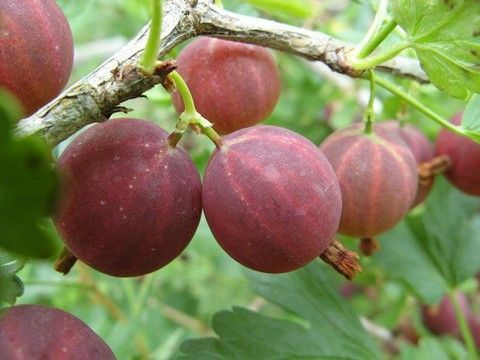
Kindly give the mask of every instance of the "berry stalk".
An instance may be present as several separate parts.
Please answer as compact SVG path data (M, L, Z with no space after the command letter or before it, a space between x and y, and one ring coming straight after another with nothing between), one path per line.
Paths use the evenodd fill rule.
M417 100L395 85L388 81L382 78L376 77L375 81L377 85L382 87L392 93L398 96L440 125L457 134L463 136L465 136L475 141L479 141L475 137L461 127L453 124L448 121Z
M151 0L151 7L152 17L150 29L149 34L144 52L139 65L144 72L148 74L153 74L157 60L157 56L160 45L161 32L162 24L162 0Z
M384 27L380 28L385 19L387 14L388 0L380 0L379 6L374 19L364 38L358 45L356 48L356 55L358 59L362 59L371 54L396 26L397 25L395 21L391 20L386 23Z
M475 360L478 359L475 342L474 343L473 337L465 316L463 312L459 302L454 292L449 293L450 302L452 302L457 320L461 333L469 354L469 359Z
M192 95L187 85L181 76L177 71L174 71L168 75L169 77L175 85L181 97L185 107L184 111L180 116L175 130L169 137L169 142L171 146L175 146L183 135L189 125L197 126L202 132L205 135L215 144L217 148L221 145L221 137L213 130L212 125L208 120L204 118L197 112Z

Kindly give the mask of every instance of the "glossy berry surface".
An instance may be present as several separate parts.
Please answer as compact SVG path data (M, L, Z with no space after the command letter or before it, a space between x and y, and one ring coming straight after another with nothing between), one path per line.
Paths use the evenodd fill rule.
M149 121L133 119L115 119L91 127L75 138L60 157L57 167L64 180L64 189L55 220L55 224L70 251L79 259L99 271L116 276L137 276L149 273L167 264L181 253L193 237L201 215L201 185L198 171L186 152L178 146L174 148L169 145L165 131Z
M192 94L198 112L214 124L214 129L221 134L226 134L239 129L259 123L268 117L273 110L279 97L281 86L279 73L273 57L267 49L254 45L206 37L202 37L195 40L183 49L177 58L178 70L186 82ZM173 95L174 106L179 114L184 108L180 95L176 91Z
M403 218L408 211L416 195L417 183L417 175L416 164L412 154L403 141L393 134L387 131L377 130L369 135L363 134L363 126L354 125L350 127L334 132L322 143L320 147L332 165L339 181L342 193L342 215L339 229L340 233L353 237L366 238L373 237L390 229Z
M404 124L403 127L399 121L391 120L389 121L382 122L375 126L379 128L396 133L407 145L410 149L417 163L418 164L430 161L435 157L435 150L434 146L424 134L418 128L411 124ZM432 182L426 185L419 182L416 197L412 205L412 208L424 201L424 200L429 193L434 183Z
M480 145L465 137L457 135L445 129L442 129L436 141L436 148L438 155L447 155L451 160L452 166L445 174L448 180L457 188L466 193L471 195L480 196ZM451 122L457 125L461 124L462 114L458 113L452 118Z
M0 358L11 360L41 359L56 360L73 360L96 359L109 360L116 358L108 346L97 334L78 318L62 310L44 306L34 305L19 305L14 307L0 310Z
M316 258L327 248L337 230L341 211L341 197L338 182L330 165L320 150L304 137L285 129L271 126L255 126L237 131L225 137L220 148L213 153L205 173L203 192L203 206L207 221L217 241L230 256L245 266L258 271L270 273L288 272L299 268Z
M73 43L71 31L66 18L54 0L24 0L20 1L0 0L0 22L1 26L0 43L0 87L4 87L12 92L23 104L26 116L34 112L57 96L64 87L69 79L73 63Z

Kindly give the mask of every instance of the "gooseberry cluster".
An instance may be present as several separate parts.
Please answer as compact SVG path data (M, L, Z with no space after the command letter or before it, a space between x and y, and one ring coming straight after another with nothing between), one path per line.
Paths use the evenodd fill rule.
M274 126L255 125L272 111L279 95L278 71L270 53L262 47L216 39L198 38L179 54L179 72L183 74L200 113L214 123L213 128L226 135L218 140L205 172L203 183L190 157L166 132L151 122L138 119L115 119L88 128L71 142L59 159L57 167L63 178L63 195L54 219L58 230L70 252L77 258L101 272L115 276L138 276L160 269L181 254L192 239L203 211L214 236L222 248L234 259L245 266L261 272L278 273L295 270L310 262L329 248L336 232L357 238L372 238L387 231L397 224L411 208L423 201L431 187L431 183L419 183L417 165L434 160L435 148L417 128L394 121L382 122L367 133L363 125L357 124L334 132L318 147L294 132ZM441 135L437 143L438 153L450 156L453 162L452 173L462 169L462 163L440 145L446 135ZM180 93L174 92L172 96L178 112L184 111Z

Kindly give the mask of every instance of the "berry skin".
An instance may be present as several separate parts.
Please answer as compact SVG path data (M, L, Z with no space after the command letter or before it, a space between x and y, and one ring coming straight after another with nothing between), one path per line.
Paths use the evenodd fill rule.
M480 145L465 137L457 135L443 128L440 132L436 142L437 155L447 155L451 160L452 166L445 174L446 178L456 187L465 193L476 196L480 196ZM461 122L462 114L458 112L450 121L458 126Z
M177 59L178 71L187 84L192 94L198 112L214 124L214 129L221 134L226 134L245 127L257 124L267 118L273 110L279 98L281 86L279 73L273 57L267 49L254 45L206 37L202 37L195 40L182 50ZM178 114L184 110L184 105L179 95L177 91L173 95L173 101Z
M410 149L417 163L418 164L431 161L435 155L435 149L433 145L429 140L418 128L411 124L405 124L401 126L400 122L393 120L382 122L377 125L377 129L379 128L395 132L407 145ZM412 208L423 202L433 186L433 181L427 184L423 184L419 182L418 185L417 195L411 207Z
M177 257L185 248L192 238L198 225L201 213L201 184L198 172L188 155L182 148L169 146L165 131L149 121L134 119L115 119L91 127L75 138L60 157L57 167L64 180L64 191L54 220L57 228L70 251L80 260L100 271L113 276L140 276L159 269Z
M33 360L37 359L60 360L79 360L90 359L115 360L114 354L105 342L81 320L64 311L50 307L35 305L20 305L0 310L0 358L11 360Z
M411 152L402 140L390 132L376 129L373 133L367 135L363 133L363 126L354 125L347 128L334 132L321 144L320 148L332 165L339 181L342 193L342 216L338 232L349 236L363 238L371 238L390 229L401 220L408 211L415 197L417 189L417 173L415 161Z
M25 115L30 115L57 96L64 87L69 79L73 63L73 41L71 31L66 18L54 0L24 0L20 1L0 0L0 23L2 29L0 39L0 87L4 87L12 92L24 106Z
M332 240L338 227L341 210L341 196L338 182L330 165L320 150L304 137L283 128L260 125L239 130L224 137L221 147L212 154L205 173L203 192L203 206L207 221L217 241L230 256L243 265L254 270L269 273L280 273L296 270L319 256L328 246Z
M443 335L460 336L460 332L456 316L454 307L448 296L445 296L439 304L431 306L427 305L422 305L422 318L425 325L433 334ZM456 293L455 295L462 311L468 320L471 316L471 309L468 300L464 294L460 293Z

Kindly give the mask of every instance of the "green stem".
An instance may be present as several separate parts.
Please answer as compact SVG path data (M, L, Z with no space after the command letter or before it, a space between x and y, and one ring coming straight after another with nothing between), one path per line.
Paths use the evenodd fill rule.
M222 9L224 8L222 0L215 0L215 5L220 8Z
M375 80L376 84L382 87L392 93L398 96L413 106L418 110L433 120L440 125L455 133L460 135L469 137L465 130L460 127L454 125L436 113L402 90L393 84L386 80L381 78L376 77Z
M372 44L373 39L378 36L378 31L386 17L387 13L388 0L380 0L379 6L376 12L375 17L371 25L362 41L357 45L356 49L356 53L358 58L362 58L368 56L378 45L381 41L375 46ZM382 39L386 37L388 33ZM373 48L370 47L374 46Z
M140 61L140 67L145 73L149 74L153 74L155 67L157 59L157 55L159 50L160 45L162 22L162 0L151 0L151 6L152 18L147 43L142 57Z
M393 58L405 49L411 46L410 42L406 41L402 41L387 48L383 51L375 55L370 56L363 59L357 58L353 58L351 61L353 68L357 70L365 70L374 68L374 67L383 63Z
M203 134L204 134L214 143L218 150L221 147L222 143L222 139L218 133L212 128L212 124L206 126L201 123L203 122L194 122L196 123L192 123L197 126L201 129Z
M373 71L369 69L368 73L370 81L370 94L369 101L366 108L364 116L365 128L364 132L369 135L372 131L375 120L374 102L375 98L375 76Z
M451 301L454 307L456 318L460 328L462 335L464 341L466 346L469 353L469 359L473 360L478 359L475 342L474 342L472 334L465 315L462 310L454 291L451 291L449 294L450 301Z
M177 89L182 99L185 109L185 113L193 115L197 113L192 95L187 85L181 76L177 71L174 71L169 74L170 79L174 82Z
M185 109L183 113L181 114L175 130L169 137L169 142L171 146L176 146L189 124L196 126L201 129L202 133L206 135L216 146L218 149L221 145L221 137L213 130L212 125L208 120L204 118L197 112L192 95L187 85L181 76L177 71L174 71L169 74L170 79L174 82L177 89L183 101Z

